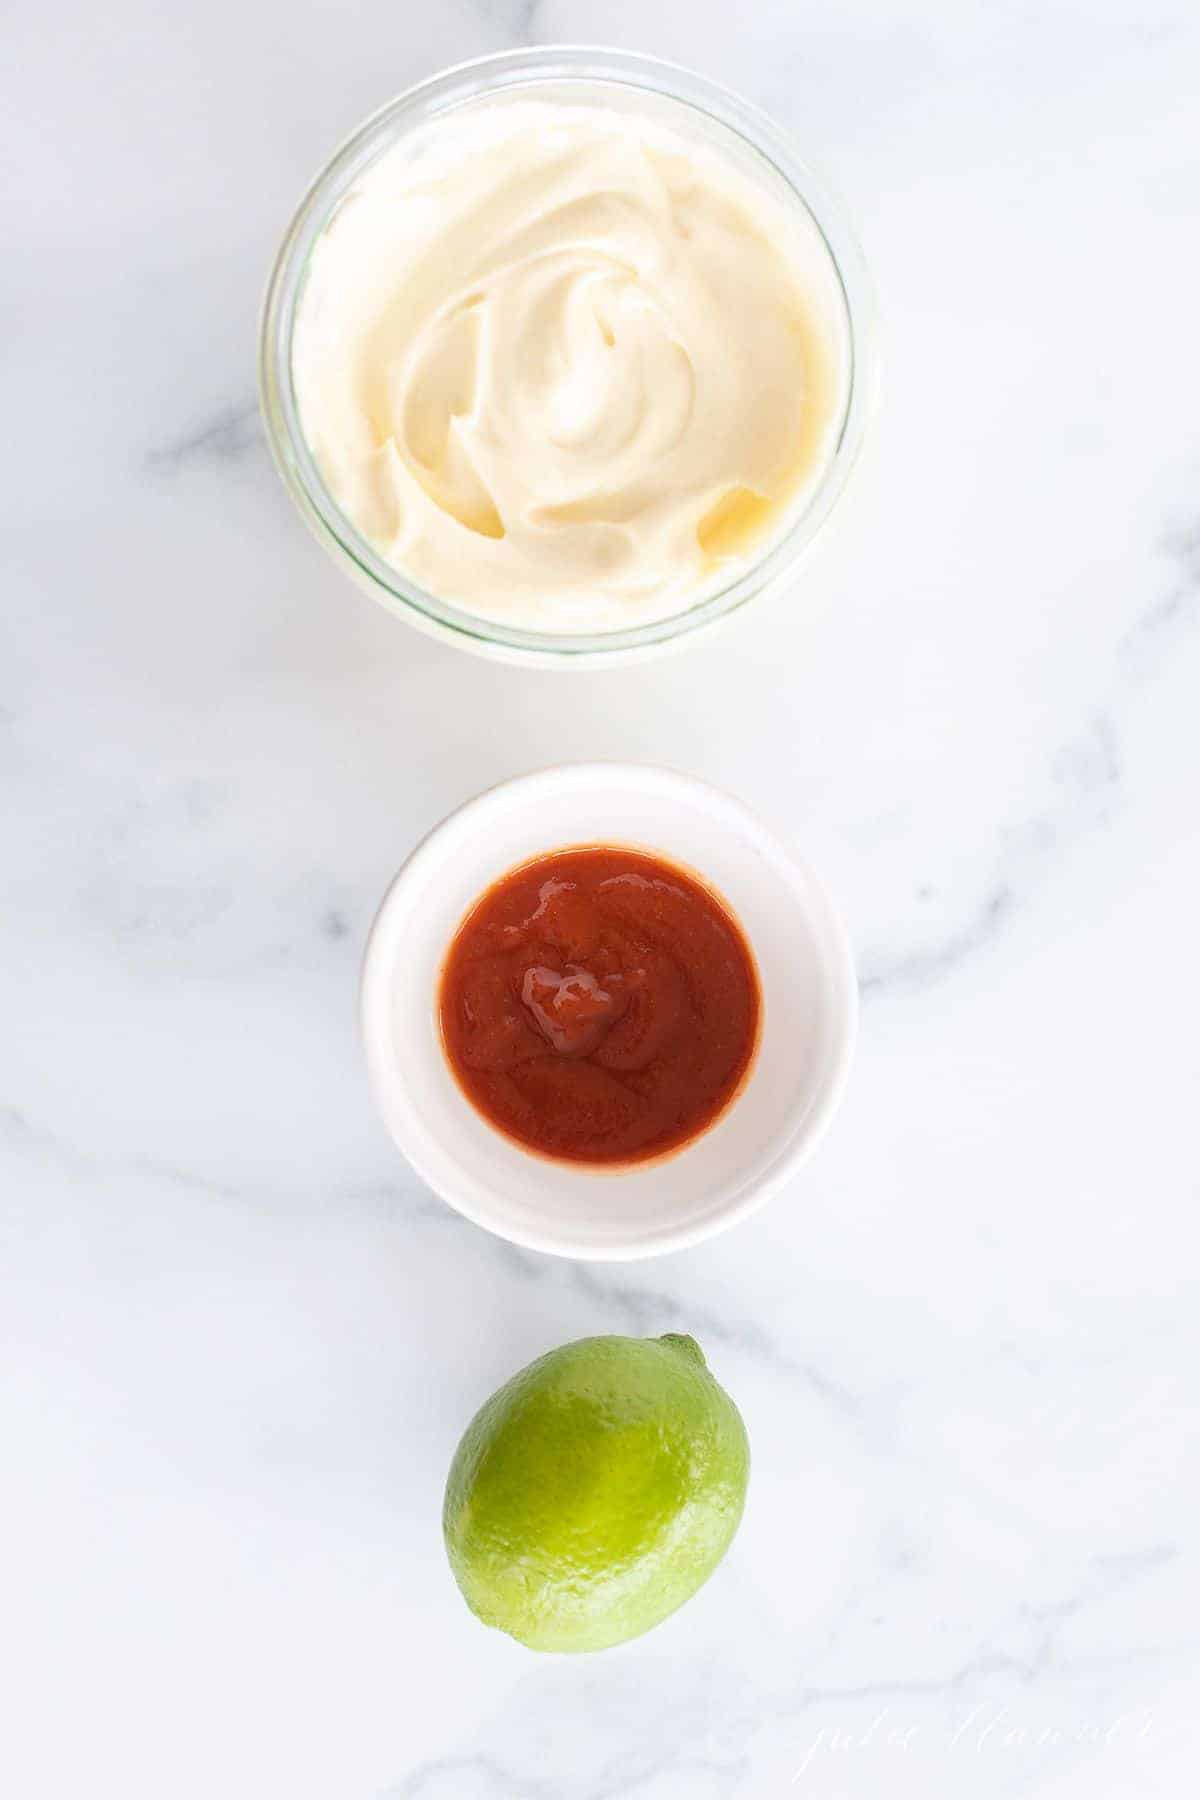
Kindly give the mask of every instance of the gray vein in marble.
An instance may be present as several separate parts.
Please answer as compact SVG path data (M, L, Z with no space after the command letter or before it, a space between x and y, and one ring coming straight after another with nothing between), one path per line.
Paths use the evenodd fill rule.
M501 26L508 41L516 47L533 45L536 38L536 28L542 0L515 0L515 4L508 4L506 0L477 0L479 11L487 21Z
M336 942L343 940L350 935L350 925L345 915L339 908L331 907L321 916L319 927L321 934L330 940Z
M881 1680L845 1686L804 1686L777 1716L785 1719L794 1718L817 1706L908 1699L951 1698L977 1692L980 1685L1008 1677L1026 1686L1050 1672L1061 1680L1073 1680L1114 1667L1156 1666L1171 1652L1154 1646L1105 1656L1082 1656L1065 1659L1052 1657L1046 1641L1040 1641L1029 1658L997 1652L983 1652L971 1657L947 1677Z
M881 957L860 966L859 986L861 995L866 998L885 990L922 988L946 977L977 952L987 947L999 933L1014 904L1013 891L1005 884L998 884L984 899L973 917L952 935L925 949L889 959Z
M553 1669L541 1658L538 1674L517 1685L503 1714L481 1734L485 1741L473 1751L428 1759L410 1770L403 1780L384 1789L379 1800L505 1800L617 1800L639 1793L666 1770L677 1780L704 1776L703 1795L732 1796L741 1790L749 1765L743 1749L757 1723L754 1709L747 1706L738 1682L727 1679L713 1661L691 1662L691 1679L682 1694L664 1695L662 1708L641 1716L641 1728L632 1739L620 1729L605 1731L598 1741L604 1748L584 1761L573 1757L569 1770L558 1767L552 1781L546 1778L544 1760L526 1769L539 1753L528 1749L545 1735L537 1729L545 1708L544 1676ZM597 1670L594 1695L595 1712L614 1723L622 1717L626 1700L641 1697L642 1682L636 1670L616 1660ZM712 1743L711 1727L718 1694L726 1715L726 1740L719 1747Z
M863 1404L856 1395L809 1362L790 1357L769 1334L751 1323L731 1319L726 1311L713 1311L690 1302L685 1306L665 1290L644 1288L599 1274L595 1265L573 1264L569 1266L572 1284L588 1298L625 1317L637 1331L683 1328L709 1342L725 1345L763 1364L800 1378L819 1398L850 1419L862 1421Z
M728 1314L681 1301L662 1288L644 1287L634 1281L602 1275L597 1266L538 1256L498 1239L492 1247L497 1260L522 1279L534 1281L560 1279L576 1289L585 1299L621 1319L638 1334L683 1328L709 1343L720 1344L804 1382L814 1394L845 1417L861 1425L865 1416L862 1399L810 1362L789 1356L769 1334L750 1322L731 1319Z
M1191 519L1164 532L1160 547L1173 572L1164 592L1145 610L1116 644L1113 674L1105 700L1082 733L1062 744L1051 761L1050 774L1057 791L1054 802L1024 823L1003 831L997 857L998 869L984 897L967 921L939 942L902 955L866 957L860 965L860 990L866 999L887 992L918 991L934 985L989 948L1044 877L1052 859L1111 816L1111 797L1121 782L1117 712L1128 683L1130 665L1161 662L1168 640L1200 614L1200 520Z
M817 1704L952 1695L993 1677L1008 1675L1027 1685L1048 1672L1061 1676L1077 1675L1132 1663L1154 1662L1167 1653L1152 1647L1114 1655L1060 1657L1057 1643L1065 1624L1109 1598L1113 1594L1175 1561L1180 1553L1174 1544L1156 1544L1134 1551L1092 1557L1089 1577L1062 1598L1039 1605L1023 1601L1016 1606L1013 1618L1032 1627L1032 1642L1025 1656L982 1649L945 1677L884 1680L842 1687L805 1684L798 1689L787 1709L788 1716ZM837 1641L832 1633L827 1648Z
M522 1771L517 1772L494 1756L480 1754L433 1759L420 1765L398 1786L384 1788L377 1800L464 1800L463 1788L446 1783L469 1774L481 1784L471 1787L469 1800L564 1800L565 1792L561 1780L543 1782ZM571 1800L625 1800L669 1766L675 1776L694 1770L711 1778L706 1793L714 1793L711 1781L715 1778L722 1794L734 1797L748 1768L742 1759L732 1766L692 1757L667 1760L642 1756L631 1769L628 1759L599 1774L594 1784L570 1787Z
M694 1754L623 1757L616 1764L594 1772L574 1771L570 1779L547 1783L522 1767L491 1742L477 1752L427 1760L411 1770L401 1783L382 1790L378 1800L459 1800L466 1790L474 1800L540 1800L551 1793L555 1800L618 1800L667 1770L677 1778L690 1770L703 1771L712 1785L708 1791L735 1796L748 1766L745 1748L766 1726L789 1726L819 1707L877 1706L905 1700L922 1702L971 1701L1050 1677L1062 1683L1092 1676L1106 1668L1156 1667L1166 1653L1153 1647L1103 1656L1058 1657L1054 1651L1057 1628L1088 1601L1077 1595L1058 1606L1045 1609L1045 1623L1026 1657L980 1649L944 1676L874 1680L840 1685L805 1682L779 1703L761 1699L750 1714L733 1704L721 1723L729 1744L720 1758L700 1760ZM1127 1558L1143 1573L1158 1567L1173 1554L1168 1547L1155 1547ZM468 1791L461 1784L470 1776L483 1785ZM510 1736L506 1722L493 1729ZM1025 1617L1038 1618L1033 1609L1024 1608ZM803 1740L797 1739L797 1756L803 1753Z
M440 1800L462 1791L454 1785L460 1776L472 1776L476 1783L471 1800L484 1800L485 1795L494 1795L499 1800L558 1800L557 1785L516 1775L498 1761L484 1755L454 1755L422 1763L399 1784L382 1790L377 1800Z
M924 990L947 977L992 945L1043 878L1053 861L1082 836L1109 820L1121 776L1117 730L1111 711L1099 711L1079 734L1061 744L1049 763L1053 798L1039 813L1002 832L997 871L988 890L968 920L938 942L897 956L866 957L860 964L860 991L866 999L881 993Z
M1162 549L1175 573L1175 579L1164 594L1140 616L1121 643L1121 655L1126 658L1142 651L1164 632L1189 620L1200 608L1200 518L1167 531L1162 540Z
M1173 1544L1155 1544L1140 1550L1099 1556L1094 1559L1094 1565L1101 1574L1110 1579L1110 1586L1115 1587L1177 1560L1180 1554L1179 1546Z
M409 1223L464 1224L461 1218L414 1179L414 1191L411 1195L397 1183L387 1181L317 1186L244 1184L220 1180L162 1159L138 1154L102 1155L78 1146L32 1120L26 1112L12 1104L0 1103L0 1145L14 1155L42 1157L69 1178L95 1180L128 1179L160 1183L178 1191L194 1193L219 1204L243 1206L311 1204L317 1202L330 1207L363 1204L378 1205Z
M1024 1604L1019 1609L1019 1616L1027 1619L1040 1631L1030 1660L1034 1672L1056 1661L1057 1638L1062 1627L1070 1621L1120 1591L1176 1561L1180 1553L1175 1544L1155 1544L1136 1550L1099 1555L1091 1559L1089 1577L1076 1589L1061 1599L1044 1605Z
M143 466L150 472L173 475L194 466L231 464L240 460L265 442L257 401L251 400L228 405L198 425L150 449L143 458Z

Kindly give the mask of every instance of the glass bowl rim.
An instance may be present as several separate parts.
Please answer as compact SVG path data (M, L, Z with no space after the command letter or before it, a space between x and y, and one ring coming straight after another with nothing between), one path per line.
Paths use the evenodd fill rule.
M335 561L387 609L423 629L481 654L515 662L562 666L633 660L656 653L725 617L791 572L816 537L844 487L861 446L874 398L874 303L864 259L841 206L823 180L795 153L788 135L764 111L705 76L663 59L599 46L552 45L497 52L452 65L402 92L375 110L342 141L308 187L290 221L268 278L260 316L258 373L260 402L271 454L282 480L309 527ZM433 594L379 555L337 505L320 474L301 427L292 378L291 349L296 313L313 247L352 181L407 130L492 94L551 81L604 83L663 96L703 114L740 140L773 170L811 219L825 246L843 298L848 344L847 391L836 444L813 496L789 529L727 584L663 618L623 629L583 633L539 631L489 619Z

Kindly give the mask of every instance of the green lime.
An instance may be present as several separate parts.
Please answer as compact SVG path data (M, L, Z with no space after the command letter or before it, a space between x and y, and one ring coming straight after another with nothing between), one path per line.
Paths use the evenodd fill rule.
M572 1342L537 1359L497 1391L472 1420L453 1458L446 1489L442 1527L454 1576L476 1616L533 1649L551 1651L599 1650L638 1636L658 1624L698 1590L724 1556L742 1515L749 1468L748 1440L739 1411L710 1373L698 1344L689 1336L669 1334L656 1339L601 1335Z

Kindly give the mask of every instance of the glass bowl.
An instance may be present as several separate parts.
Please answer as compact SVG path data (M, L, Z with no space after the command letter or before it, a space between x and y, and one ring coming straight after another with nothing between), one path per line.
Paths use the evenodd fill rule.
M312 531L342 569L392 612L445 641L502 661L558 667L592 667L644 658L686 638L790 578L846 484L863 438L875 387L870 292L861 253L837 203L794 151L787 136L762 112L704 77L657 59L603 48L553 46L491 55L448 70L405 92L375 113L346 140L312 184L287 230L268 283L260 326L259 390L271 451L282 479ZM627 110L653 109L660 118L721 148L787 203L802 208L825 244L844 314L845 386L830 455L803 508L782 534L731 572L726 584L706 591L672 615L623 629L583 634L528 629L480 616L421 587L378 553L337 505L326 486L301 427L292 373L293 330L313 248L348 191L401 136L449 113L501 95L533 99L587 100Z

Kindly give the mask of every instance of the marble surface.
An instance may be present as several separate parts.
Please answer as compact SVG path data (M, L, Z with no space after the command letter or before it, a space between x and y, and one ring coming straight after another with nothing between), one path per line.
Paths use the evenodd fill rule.
M1197 917L1200 912L1200 464L1195 327L1200 311L1200 22L1183 0L913 0L906 5L658 0L461 0L33 7L9 13L4 329L0 1191L0 1789L15 1800L689 1800L1181 1797L1193 1793L1198 1703ZM303 532L269 466L252 396L255 307L276 237L314 167L367 109L446 62L518 42L592 39L663 53L726 79L786 121L856 215L881 296L886 385L871 456L800 584L716 641L640 671L572 678L491 668L406 631L347 586ZM853 929L865 1004L850 1097L820 1157L766 1213L710 1246L643 1266L594 1270L513 1252L456 1219L410 1176L372 1115L355 1038L354 989L362 938L382 888L420 832L483 784L563 757L665 760L754 801L825 871ZM756 1467L737 1546L704 1595L642 1643L592 1659L537 1659L469 1618L443 1565L438 1508L449 1453L476 1403L526 1358L584 1332L694 1330L748 1418Z

